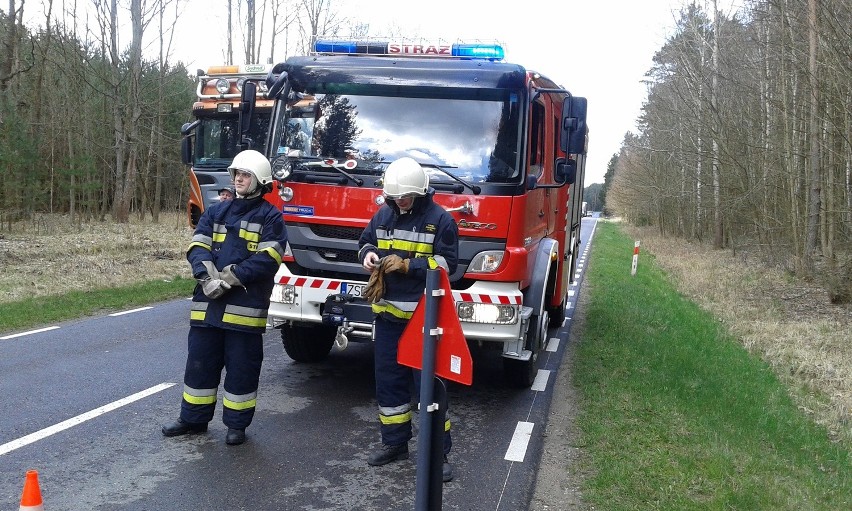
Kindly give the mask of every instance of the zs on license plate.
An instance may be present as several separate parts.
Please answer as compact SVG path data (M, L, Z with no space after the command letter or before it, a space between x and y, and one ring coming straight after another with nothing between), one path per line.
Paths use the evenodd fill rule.
M364 297L366 289L366 284L359 283L355 283L341 282L341 292L344 294L348 294L357 297Z

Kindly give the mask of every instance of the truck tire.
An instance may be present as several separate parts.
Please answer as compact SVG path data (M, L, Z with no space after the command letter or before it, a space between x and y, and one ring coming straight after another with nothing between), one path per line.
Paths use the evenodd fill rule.
M556 328L560 327L564 320L566 316L565 311L566 302L566 298L564 296L562 302L558 306L553 308L549 307L547 309L549 317L549 325Z
M290 358L297 362L314 363L325 359L333 346L337 328L324 325L306 326L284 325L281 329L282 342L286 353Z
M531 386L534 381L537 374L537 363L539 353L544 345L549 323L548 314L545 310L541 316L532 316L530 319L530 324L527 335L527 347L532 353L529 359L525 361L507 358L503 359L504 376L510 385L520 388L526 388Z
M525 361L506 358L503 359L503 363L504 377L510 386L520 388L529 388L535 379L538 353L533 353L529 360Z

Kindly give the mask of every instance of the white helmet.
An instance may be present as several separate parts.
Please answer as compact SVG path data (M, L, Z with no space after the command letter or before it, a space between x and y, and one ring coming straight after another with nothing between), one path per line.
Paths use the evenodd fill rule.
M262 186L272 182L271 166L269 161L264 155L257 151L253 150L244 150L236 155L228 169L233 181L236 170L252 173L257 183Z
M412 196L425 196L429 186L429 181L428 176L419 163L410 157L404 157L396 160L389 165L385 171L383 181L383 193L387 198L395 199Z

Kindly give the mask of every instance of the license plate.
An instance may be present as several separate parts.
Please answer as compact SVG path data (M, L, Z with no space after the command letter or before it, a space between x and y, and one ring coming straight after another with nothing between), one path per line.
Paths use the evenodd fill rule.
M343 294L348 294L357 297L364 297L366 289L366 284L360 283L356 283L342 282L341 289Z

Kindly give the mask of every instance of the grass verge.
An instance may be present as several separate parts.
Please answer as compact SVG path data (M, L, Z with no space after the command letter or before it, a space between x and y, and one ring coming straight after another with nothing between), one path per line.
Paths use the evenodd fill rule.
M637 276L629 275L633 244L614 223L600 222L597 227L587 278L588 305L584 332L580 332L573 379L582 397L577 421L585 453L583 497L600 510L832 510L852 508L852 467L849 450L841 443L832 443L825 429L817 426L795 406L787 390L765 362L747 352L713 317L680 295L647 251L641 254Z
M0 303L0 333L6 333L55 322L91 315L104 310L119 310L171 299L190 296L196 282L192 279L178 277L170 280L155 280L114 288L97 289L86 291L70 291L60 295L35 297L8 303Z

